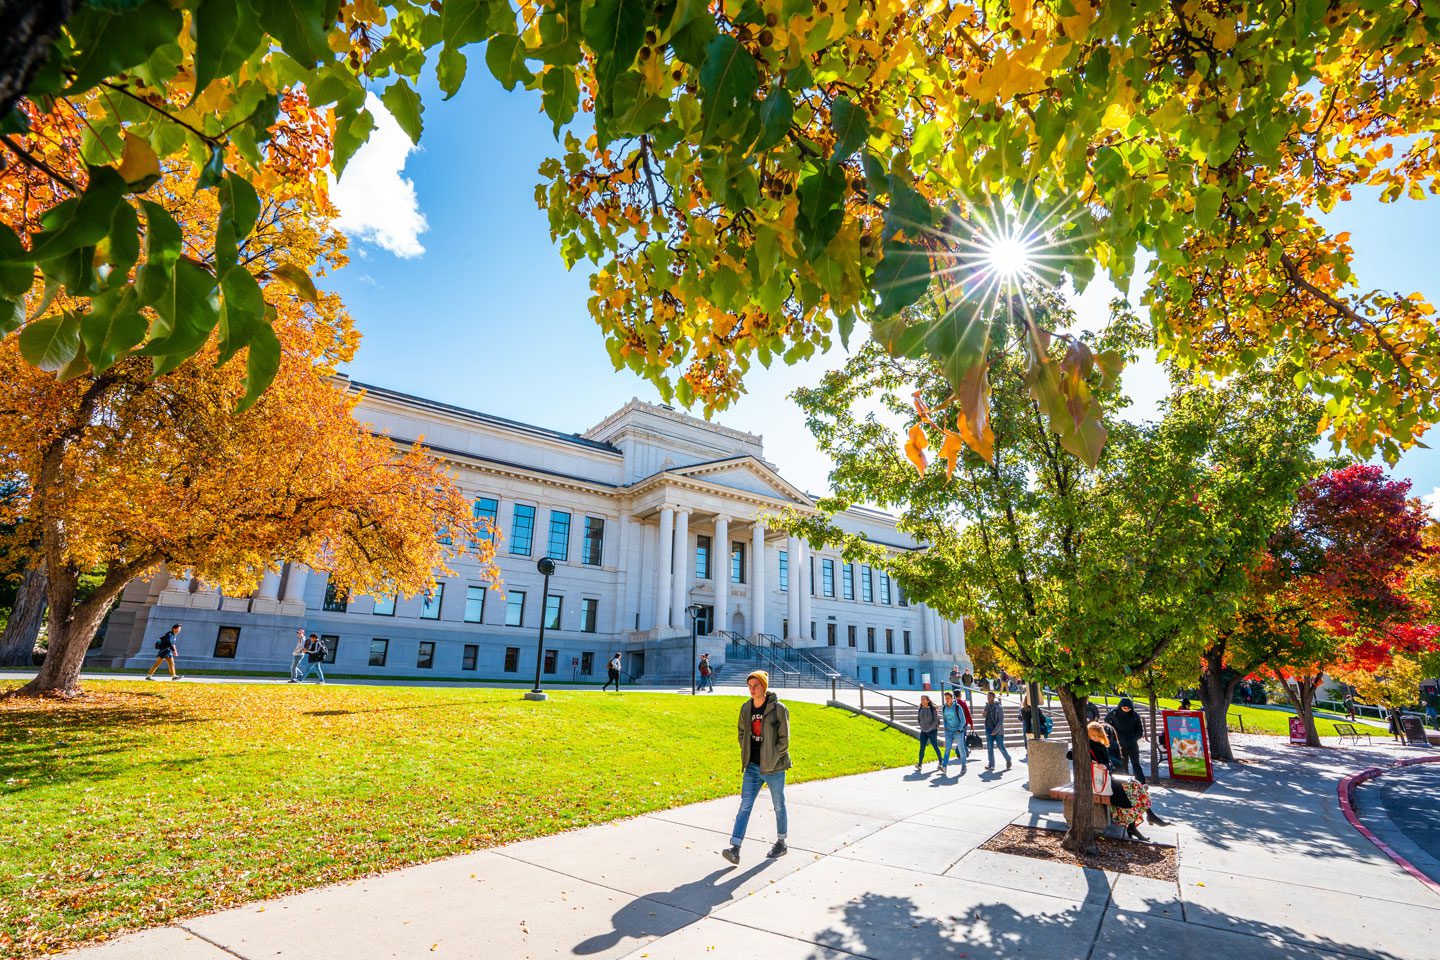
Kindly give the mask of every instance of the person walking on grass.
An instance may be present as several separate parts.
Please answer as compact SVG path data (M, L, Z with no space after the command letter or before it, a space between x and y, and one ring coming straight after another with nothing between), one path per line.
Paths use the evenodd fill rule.
M154 679L153 675L162 663L167 663L171 680L183 679L176 673L175 658L178 654L178 637L182 629L181 624L175 624L156 641L157 658L144 679L149 681Z
M610 684L614 684L616 693L620 692L621 658L620 652L614 653L607 666L607 681L602 687L602 692L608 689Z
M966 771L968 763L968 750L966 738L973 723L969 708L963 699L947 691L944 695L942 716L946 737L945 751L941 764L942 776L947 772L949 759L953 751L960 759L962 776Z
M305 657L307 644L308 642L303 628L297 628L297 641L292 653L292 664L290 670L290 678L288 682L293 683L299 682L300 674L300 666Z
M922 770L927 743L932 745L939 764L937 769L943 772L945 758L941 755L938 738L938 730L940 723L939 712L928 695L922 695L917 713L917 723L920 733L919 757L915 768L917 772Z
M699 690L707 690L714 692L713 681L713 669L711 666L708 652L701 655L697 668L699 675Z
M325 684L325 680L322 667L324 659L329 652L317 633L311 633L306 644L305 653L308 664L306 671L300 678L299 682L303 682L313 673L319 673L319 684Z
M788 822L784 794L786 772L790 767L788 709L768 687L769 677L767 671L757 670L748 675L747 684L750 695L739 710L738 737L742 766L742 783L740 807L735 820L729 847L721 852L725 860L737 866L740 861L740 846L744 839L753 807L762 785L768 787L775 811L777 839L767 855L773 859L788 853L786 842Z
M1006 760L1006 772L1012 768L1013 763L1005 744L1004 717L1002 705L993 691L987 694L987 701L984 712L985 737L988 761L986 771L994 770L994 752L997 747Z

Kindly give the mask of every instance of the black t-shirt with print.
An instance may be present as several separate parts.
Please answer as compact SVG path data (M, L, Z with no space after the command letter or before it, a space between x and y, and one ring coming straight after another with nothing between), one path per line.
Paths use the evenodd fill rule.
M760 764L763 739L763 729L764 715L763 708L755 708L752 700L750 723L751 732L748 757L747 763Z

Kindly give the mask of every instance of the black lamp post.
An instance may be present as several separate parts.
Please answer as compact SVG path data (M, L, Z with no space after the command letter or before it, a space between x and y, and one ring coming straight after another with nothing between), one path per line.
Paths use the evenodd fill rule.
M692 696L696 695L697 691L697 622L702 609L697 605L689 605L685 611L690 621L690 633L692 648L691 664L692 668Z
M543 557L537 563L537 570L543 575L542 602L537 647L537 659L533 689L524 698L531 700L546 700L547 696L540 688L544 649L544 639L548 609L548 584L550 576L555 572L555 562L547 557Z

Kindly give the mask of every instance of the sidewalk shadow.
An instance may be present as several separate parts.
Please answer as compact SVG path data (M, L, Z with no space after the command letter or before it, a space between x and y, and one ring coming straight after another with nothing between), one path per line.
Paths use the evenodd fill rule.
M612 949L624 938L641 939L664 936L675 931L675 924L657 918L656 904L695 914L697 918L705 916L732 900L739 887L775 862L766 859L745 870L729 867L718 869L704 877L675 887L668 891L660 891L638 897L621 907L612 917L612 930L607 933L590 937L576 945L571 952L577 955L591 955Z

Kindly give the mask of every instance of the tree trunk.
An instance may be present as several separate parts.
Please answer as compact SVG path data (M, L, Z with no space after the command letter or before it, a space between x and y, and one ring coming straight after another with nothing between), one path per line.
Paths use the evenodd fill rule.
M1157 698L1152 688L1149 692L1149 717L1150 721L1149 730L1151 779L1158 779L1159 775L1158 756L1158 744L1160 737L1160 731L1157 725Z
M122 591L129 578L112 571L93 596L78 605L74 601L79 579L78 570L69 567L61 575L48 577L47 592L50 609L47 656L36 677L13 694L22 697L49 697L72 698L80 695L79 679L85 656L105 615Z
M1202 655L1203 668L1199 681L1201 699L1206 721L1206 730L1212 757L1216 760L1235 761L1228 734L1228 711L1240 675L1223 667L1224 648L1222 643L1206 649Z
M1313 715L1314 696L1323 678L1323 674L1316 674L1313 678L1308 675L1297 677L1294 689L1287 681L1284 675L1277 670L1274 674L1280 682L1303 724L1306 734L1306 745L1314 747L1322 747Z
M1088 742L1086 710L1087 696L1073 694L1068 687L1062 686L1057 690L1071 735L1072 775L1074 789L1073 812L1062 846L1073 853L1095 853L1094 806L1092 795L1091 763Z
M36 73L45 62L64 22L72 15L78 0L49 0L43 3L32 0L0 0L0 115L7 114L31 83Z
M24 573L5 631L0 637L0 666L32 667L34 647L48 604L46 593L47 581L42 567L38 566Z

